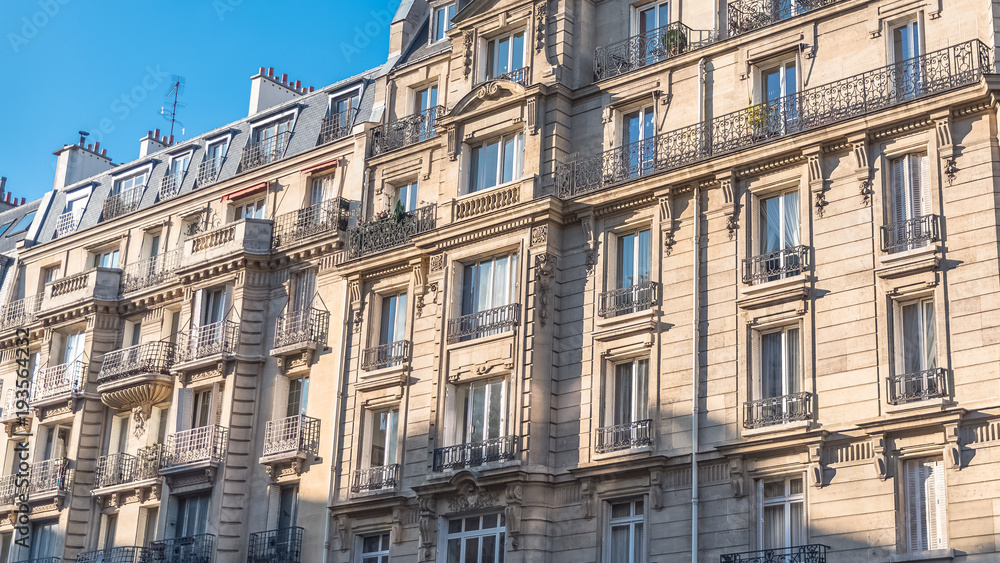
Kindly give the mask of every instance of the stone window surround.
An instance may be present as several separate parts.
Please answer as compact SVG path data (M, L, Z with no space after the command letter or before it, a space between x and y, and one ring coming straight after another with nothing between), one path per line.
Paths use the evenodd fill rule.
M803 540L803 545L811 544L810 535L810 500L808 475L804 467L800 472L789 468L788 464L778 467L765 467L752 470L748 472L748 476L753 486L752 494L747 495L749 512L748 529L751 546L756 549L761 549L761 537L760 518L762 511L761 499L758 493L759 488L764 481L777 478L790 478L801 477L803 481L803 513L805 536Z

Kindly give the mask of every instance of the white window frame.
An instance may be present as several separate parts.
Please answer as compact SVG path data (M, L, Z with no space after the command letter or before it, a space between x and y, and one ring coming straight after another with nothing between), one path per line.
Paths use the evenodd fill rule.
M484 50L486 59L485 64L484 75L486 80L496 80L501 76L527 67L530 53L527 29L520 28L488 38ZM509 41L511 48L508 52L506 64L509 69L505 72L499 72L500 63L498 46L505 38ZM514 38L521 35L523 45L522 60L522 67L513 67L515 52L513 48Z
M933 206L928 153L923 151L904 154L888 159L889 191L888 206L889 226L916 220L933 214ZM909 243L901 246L897 244L889 252L896 252L922 247L926 245Z
M363 468L386 467L396 464L400 450L399 435L399 406L394 406L389 408L365 410L365 418L366 430L365 434L366 440L363 451ZM382 415L386 415L386 426L384 442L380 445L384 448L383 458L378 460L372 458L372 449L374 445L375 427L379 422Z
M646 563L648 528L646 511L647 503L645 498L634 498L632 499L612 500L606 501L604 505L605 517L605 531L604 552L605 560L609 563ZM627 561L618 561L613 558L612 547L612 532L614 528L627 526L629 530L630 548ZM628 504L630 513L628 517L612 517L613 506ZM635 558L635 548L637 542L641 551L639 558ZM641 531L637 532L636 525L641 526ZM637 508L638 503L641 503L641 507Z
M754 330L752 334L753 342L752 352L753 356L753 393L750 400L774 399L805 391L803 372L804 353L803 331L800 323L792 324ZM782 393L774 397L764 397L764 370L763 366L764 346L764 337L780 332L782 334L781 343L781 381ZM795 373L789 373L788 356L788 331L797 331L797 345ZM792 380L797 377L798 391L793 390L794 386Z
M93 267L117 269L120 263L120 247L109 247L93 251L92 254L94 261ZM111 265L102 265L106 256L111 263Z
M641 356L622 361L608 362L608 370L605 389L604 413L602 426L607 427L638 422L650 419L649 398L649 371L651 362L649 356ZM619 394L620 390L616 386L618 371L620 366L630 366L631 376L631 394L628 400L630 410L627 422L618 422L618 419L624 419L624 413L618 413ZM645 383L642 380L640 365L644 361L646 366Z
M523 175L524 147L524 135L521 131L500 136L470 147L470 172L468 180L468 193L478 193L504 186L521 180ZM485 152L486 147L497 144L496 176L492 180L494 184L487 186ZM503 180L504 172L505 147L512 137L514 156L511 173L511 179L507 181ZM482 155L481 162L476 159L480 154ZM473 178L472 171L477 172Z
M642 29L641 24L641 16L643 12L652 9L656 15L658 21L659 19L659 8L663 6L667 6L667 22L663 22L657 21L657 26L653 28L655 30L660 29L670 24L673 19L673 10L669 0L665 0L632 6L632 18L631 22L632 28L632 36L642 35L645 33Z
M434 43L448 39L447 33L453 26L452 21L455 15L456 5L452 2L434 8L430 25L430 43ZM445 12L444 26L444 30L440 29L438 19L439 14ZM451 13L451 17L447 17L449 9Z
M904 499L904 517L907 549L911 553L920 553L948 548L947 490L946 475L943 460L932 458L905 459L903 463L904 471L903 487ZM925 487L916 487L914 481L924 469L930 476ZM933 499L927 497L929 493L933 495Z
M438 550L439 556L437 561L442 562L448 561L448 550L452 540L458 540L460 548L460 554L459 561L466 561L465 552L467 539L477 538L481 541L476 542L478 552L474 563L498 563L501 557L506 561L506 524L505 513L502 511L498 513L490 513L450 518L443 521L442 531L445 538L443 549ZM493 561L482 561L481 556L482 537L495 537L495 552ZM483 517L494 515L497 519L497 526L486 529L482 528ZM479 518L478 529L471 531L464 531L466 519ZM460 521L463 531L459 532L450 532L451 522Z
M458 384L450 388L455 398L449 402L450 408L449 414L453 419L452 445L479 443L494 439L505 438L509 435L508 420L509 380L505 377ZM473 388L486 388L483 412L485 418L481 420L485 436L472 436ZM489 387L496 384L500 385L500 417L498 423L498 436L494 438L488 437L489 431L490 396ZM464 395L463 400L458 399Z
M418 198L419 188L419 184L417 180L406 182L396 188L395 202L393 204L394 209L397 202L402 202L404 211L408 212L412 212L419 208L419 202Z
M784 528L783 532L787 543L791 543L790 539L792 534L791 509L791 504L802 503L802 532L803 536L801 545L808 545L809 539L808 512L806 494L806 480L803 474L787 475L759 478L756 484L757 506L757 548L766 549L764 545L764 533L765 523L764 516L765 508L771 506L783 506L784 520ZM784 495L768 499L764 499L764 484L769 483L780 482L784 485ZM794 479L801 482L801 493L791 493L791 483ZM795 547L794 544L780 547Z
M461 276L460 315L473 314L513 304L518 302L518 254L514 252L472 260L461 263ZM489 295L490 306L484 309L478 309L478 302L474 304L468 304L466 298L469 294L469 286L474 282L468 278L466 268L470 266L478 266L487 262L494 262L490 268ZM494 291L496 287L497 259L507 258L507 265L503 274L506 280L504 286L507 290L507 295L499 298L503 303L498 303L498 297ZM482 287L483 281L477 279L475 282L477 287Z
M357 563L390 563L391 559L391 532L387 531L364 534L357 536L357 547L358 559ZM380 549L376 551L365 551L365 539L378 538L379 546Z
M234 202L232 206L233 214L233 223L245 219L265 219L267 211L267 199L266 195L253 196ZM253 210L247 215L247 210Z

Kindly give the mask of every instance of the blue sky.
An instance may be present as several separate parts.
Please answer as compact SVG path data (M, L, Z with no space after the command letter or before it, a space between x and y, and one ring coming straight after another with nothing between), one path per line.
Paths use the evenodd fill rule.
M186 133L175 127L175 139L186 139L246 116L251 78L262 65L317 89L385 62L388 45L389 23L400 0L315 0L311 1L221 0L0 0L0 123L5 134L0 135L0 175L8 178L7 187L16 197L37 198L52 187L56 157L51 152L79 140L78 130L90 131L90 143L98 139L116 164L137 159L140 139L151 129L169 130L170 123L159 114L175 74L186 79L178 117Z

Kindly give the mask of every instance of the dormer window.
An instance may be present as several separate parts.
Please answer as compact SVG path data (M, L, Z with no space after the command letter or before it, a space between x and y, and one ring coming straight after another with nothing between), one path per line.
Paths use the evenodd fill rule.
M331 96L328 114L324 120L320 140L321 144L345 137L349 134L353 126L360 97L360 90L355 90L349 93Z
M246 147L241 164L243 171L250 170L269 164L278 160L283 156L290 137L294 114L289 113L267 123L255 127L252 133L251 144Z
M199 186L207 185L216 181L228 149L229 137L222 138L209 141L205 151L204 159L199 167L197 181Z
M246 200L235 205L234 210L234 221L246 219L263 219L265 211L265 197L259 197Z
M149 173L148 168L139 173L125 176L115 181L111 191L105 201L103 219L107 221L136 211L140 203Z
M159 200L165 200L174 197L179 193L184 176L189 166L191 159L191 151L172 156L166 173L161 182L159 193Z
M432 42L442 41L446 36L446 32L452 27L452 20L455 14L455 4L449 4L435 9L433 17Z

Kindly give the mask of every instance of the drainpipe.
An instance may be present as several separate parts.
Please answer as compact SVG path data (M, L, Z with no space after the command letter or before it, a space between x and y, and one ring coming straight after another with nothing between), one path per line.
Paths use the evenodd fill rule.
M699 488L697 455L699 444L699 370L699 355L700 329L699 322L700 300L699 288L700 266L700 249L699 228L700 224L699 203L699 188L696 184L693 189L692 203L694 220L693 225L692 299L692 391L691 474L692 484L691 501L692 505L691 518L691 563L698 563L699 537ZM699 123L705 120L705 57L699 60Z
M351 349L353 332L350 325L352 312L350 300L344 304L344 327L340 353L340 379L336 399L337 404L334 413L334 428L338 429L334 434L333 447L331 455L330 472L326 508L324 516L325 520L322 563L328 563L331 546L330 530L331 524L330 507L332 507L339 484L337 477L337 468L341 467L342 433L338 431L342 426L344 417L346 392L350 371L349 349Z

